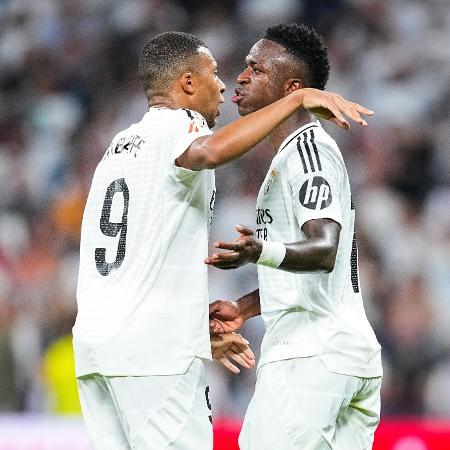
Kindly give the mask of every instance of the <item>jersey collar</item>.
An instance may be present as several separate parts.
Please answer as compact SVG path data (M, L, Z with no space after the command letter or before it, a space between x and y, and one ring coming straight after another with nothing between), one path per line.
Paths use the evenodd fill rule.
M281 152L289 143L300 135L300 134L308 129L312 128L321 127L320 123L317 119L316 121L310 122L306 124L289 135L282 143L279 148L277 152L277 154Z

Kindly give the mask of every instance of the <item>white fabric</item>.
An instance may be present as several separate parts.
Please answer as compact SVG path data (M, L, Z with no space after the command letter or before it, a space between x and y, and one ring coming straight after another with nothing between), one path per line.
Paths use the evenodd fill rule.
M195 358L187 373L179 375L131 377L107 377L97 374L90 375L78 379L78 383L84 421L93 450L162 450L168 448L175 450L212 450L212 434L211 413L207 396L203 362Z
M215 193L214 172L210 170L192 171L175 166L174 160L198 137L211 134L202 116L192 111L150 108L141 121L116 136L96 169L84 214L81 235L80 264L77 294L78 314L73 332L77 376L96 372L105 375L160 375L185 373L194 357L210 358L208 311L207 268L203 262L207 254L207 244ZM126 232L123 224L126 220Z
M361 378L329 372L318 356L280 361L266 364L259 370L255 392L247 411L239 438L240 450L368 450L372 448L373 436L380 417L380 394L381 378Z
M286 248L284 244L279 242L273 242L263 241L263 245L261 253L259 258L256 263L267 267L278 268L283 261L285 257L286 253Z
M334 270L330 273L309 273L297 274L257 265L260 292L262 316L267 327L262 346L259 367L269 362L290 358L319 355L330 370L339 373L364 377L373 377L382 375L380 347L365 314L358 281L356 245L353 241L355 216L346 168L340 152L335 142L323 129L318 122L308 124L296 131L285 140L273 160L258 196L256 237L269 241L289 243L306 240L305 236L301 229L305 222L313 219L328 218L341 224L340 238Z

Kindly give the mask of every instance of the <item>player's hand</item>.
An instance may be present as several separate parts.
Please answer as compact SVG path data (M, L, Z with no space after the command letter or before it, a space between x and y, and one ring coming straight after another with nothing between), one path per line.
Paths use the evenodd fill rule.
M230 361L230 359L242 366L249 369L255 367L255 357L249 346L249 342L240 335L235 333L211 335L210 337L211 343L211 350L213 358L220 362L225 367L233 373L237 374L241 371L237 366Z
M237 239L230 243L224 242L215 242L214 247L219 249L228 250L227 252L213 254L203 261L207 264L225 270L238 268L248 263L255 263L258 259L262 250L262 242L254 237L251 229L242 225L237 225L236 230L241 234Z
M304 88L300 90L303 94L303 108L307 109L316 116L323 119L329 120L341 128L349 130L350 125L344 117L344 114L352 120L363 126L367 126L367 122L363 119L361 115L372 116L374 112L356 103L347 100L338 94L323 91L311 88Z
M236 302L223 300L218 300L210 304L209 309L209 318L210 334L216 334L231 333L239 329L244 324L244 319L240 313L239 306Z

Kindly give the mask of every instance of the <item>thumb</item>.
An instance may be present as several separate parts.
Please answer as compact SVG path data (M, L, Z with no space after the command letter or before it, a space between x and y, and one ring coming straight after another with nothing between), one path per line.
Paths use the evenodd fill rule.
M244 235L251 236L254 234L253 230L246 226L239 224L236 226L236 230L240 233Z

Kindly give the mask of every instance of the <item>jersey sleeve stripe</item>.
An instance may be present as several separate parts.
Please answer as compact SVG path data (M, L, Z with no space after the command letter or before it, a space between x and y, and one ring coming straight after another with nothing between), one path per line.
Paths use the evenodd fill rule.
M305 175L308 171L308 167L307 169L306 163L301 145L301 136L298 136L297 142L297 146L298 152L300 156L302 162L303 168Z
M302 162L303 169L305 174L311 171L311 173L318 171L322 171L322 167L321 163L318 149L315 142L315 138L313 130L311 129L309 134L305 132L298 136L297 141L297 149Z
M303 141L304 147L306 151L311 169L311 172L315 172L316 170L312 156L310 147L308 144L308 136L306 132L304 133L303 134Z
M311 128L310 133L310 140L313 147L316 159L317 165L319 171L322 171L322 168L320 159L317 147L315 143L315 139L314 132Z

